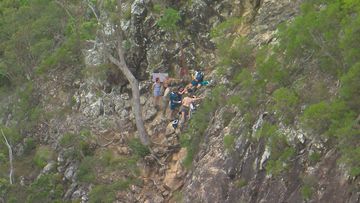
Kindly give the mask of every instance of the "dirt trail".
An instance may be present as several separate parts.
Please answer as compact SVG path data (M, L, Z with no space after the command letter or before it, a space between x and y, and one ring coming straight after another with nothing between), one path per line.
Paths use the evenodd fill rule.
M175 202L171 200L174 193L181 188L183 184L183 178L186 174L185 170L182 166L182 161L186 154L186 149L180 147L180 144L178 138L179 132L172 129L170 122L163 116L161 111L158 112L156 116L151 122L145 124L150 135L151 141L155 144L151 147L154 153L152 157L146 157L147 164L143 166L142 173L144 180L144 185L140 194L139 194L145 202ZM149 194L156 194L152 198L148 198Z

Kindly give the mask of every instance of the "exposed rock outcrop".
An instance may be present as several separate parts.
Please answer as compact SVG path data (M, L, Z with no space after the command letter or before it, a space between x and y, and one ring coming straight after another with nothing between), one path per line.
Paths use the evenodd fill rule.
M288 171L279 175L271 175L265 171L272 153L264 140L255 136L265 121L273 124L273 113L260 109L252 116L258 119L249 125L245 121L244 112L239 112L236 108L219 106L212 116L208 127L202 136L199 152L195 156L192 168L187 170L183 167L183 160L186 155L186 150L180 147L179 129L174 129L169 121L154 107L149 74L154 71L165 72L172 71L175 77L179 76L181 67L192 69L202 68L215 83L228 86L232 83L226 75L218 79L214 73L210 73L211 67L216 64L215 45L208 34L212 28L231 17L241 17L243 20L236 33L249 39L251 43L257 47L270 43L276 43L276 30L278 25L291 19L299 12L300 0L218 0L166 1L164 7L174 7L179 9L182 19L178 24L183 35L179 40L175 34L164 31L156 23L160 15L151 10L158 1L146 0L136 0L123 3L123 9L130 9L130 16L121 20L121 26L125 32L127 46L126 53L127 64L140 81L142 113L148 133L153 142L152 154L145 157L136 164L140 169L140 184L131 184L128 190L115 192L118 202L172 202L176 193L181 195L184 202L307 202L359 202L360 195L353 183L359 180L350 179L344 167L336 165L339 155L336 150L327 148L323 143L309 139L299 126L280 125L279 131L285 134L290 145L297 153L291 161ZM38 131L32 135L58 151L57 160L51 161L40 173L47 174L56 169L66 184L63 199L87 202L93 185L81 185L78 180L79 162L65 156L67 150L73 150L75 147L62 147L60 141L65 133L79 133L86 128L94 137L89 149L97 153L107 150L122 158L130 157L134 154L126 141L137 136L131 105L131 91L125 79L119 72L112 70L105 71L105 77L83 76L82 79L75 78L75 71L68 70L50 74L38 91L44 93L40 101L46 111L61 112L47 123L40 124ZM104 55L101 42L94 40L83 51L86 66L84 73L107 61ZM128 176L119 170L117 174L107 174L101 177L104 183L112 183ZM313 151L320 151L325 157L316 164L307 163L306 157ZM304 199L301 189L305 182L313 188L315 194L308 200ZM224 146L224 136L235 135L233 152ZM212 87L208 86L206 90L200 90L200 94L207 95ZM24 152L22 144L17 151L19 155ZM111 35L113 28L110 24L108 30ZM236 90L224 94L237 94Z

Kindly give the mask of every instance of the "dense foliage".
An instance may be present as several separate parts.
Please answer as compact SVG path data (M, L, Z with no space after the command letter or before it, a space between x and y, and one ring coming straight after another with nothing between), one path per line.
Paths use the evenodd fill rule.
M32 136L35 128L42 122L51 117L50 112L44 112L40 103L40 96L37 90L39 85L36 81L41 78L47 80L49 72L62 71L68 68L76 69L82 66L82 60L81 45L84 40L93 38L96 27L93 16L85 15L88 8L79 1L29 0L2 0L0 5L0 101L4 104L0 108L0 116L5 118L6 126L0 126L12 147L22 142L26 154L22 157L15 157L14 162L16 169L14 178L16 185L10 185L8 181L8 171L9 167L8 152L4 142L0 142L1 171L0 176L2 192L0 196L7 202L25 201L30 202L55 202L60 201L65 192L59 174L53 174L43 175L30 185L23 187L18 184L21 176L27 177L32 172L38 173L55 156L53 149L47 146L37 146L38 138ZM79 145L79 151L88 156L87 144L83 139L71 144Z

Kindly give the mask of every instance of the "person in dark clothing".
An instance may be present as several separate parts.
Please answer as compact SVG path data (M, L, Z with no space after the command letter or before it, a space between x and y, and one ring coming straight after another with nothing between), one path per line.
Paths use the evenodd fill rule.
M170 92L169 96L170 98L170 113L169 118L170 120L174 119L175 116L178 112L180 105L181 107L182 100L182 96L184 92L184 88L181 87L177 90L179 91L174 91Z

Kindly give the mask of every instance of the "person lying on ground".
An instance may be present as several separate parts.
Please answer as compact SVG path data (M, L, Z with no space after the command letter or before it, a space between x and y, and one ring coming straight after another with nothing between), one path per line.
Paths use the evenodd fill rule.
M196 70L192 76L192 80L191 83L188 84L185 89L189 92L191 92L188 90L192 90L194 88L198 88L202 86L203 84L204 78L204 74L203 72L198 70L197 72Z

